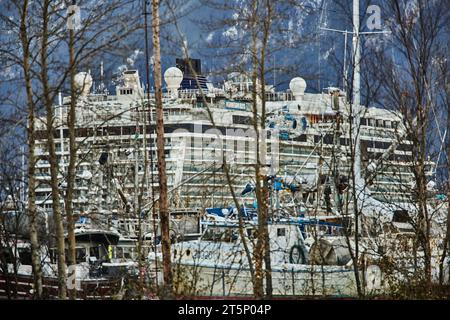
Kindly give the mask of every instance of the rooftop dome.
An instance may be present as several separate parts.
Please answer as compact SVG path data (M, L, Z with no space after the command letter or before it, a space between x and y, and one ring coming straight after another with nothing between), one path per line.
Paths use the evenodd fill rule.
M165 71L164 75L164 79L166 83L169 90L175 90L179 88L181 83L183 79L183 73L179 68L175 67L170 67Z
M74 78L75 86L78 90L81 90L81 96L85 96L89 93L92 86L93 82L92 76L89 73L85 72L80 72L76 74Z
M299 77L294 77L290 82L289 87L296 101L297 100L301 100L301 98L304 94L305 90L307 86L306 82L303 78Z

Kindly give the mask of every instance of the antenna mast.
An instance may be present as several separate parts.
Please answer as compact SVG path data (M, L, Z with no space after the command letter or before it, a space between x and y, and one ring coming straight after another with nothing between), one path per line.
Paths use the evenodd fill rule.
M360 35L389 34L389 31L380 31L360 32L360 5L359 0L353 0L353 32L328 28L321 28L319 29L335 32L342 33L345 35L344 62L344 83L346 79L346 52L347 34L352 32L353 39L352 43L353 49L354 64L353 69L354 73L352 85L353 104L352 108L353 126L352 138L355 144L355 154L353 166L356 184L361 184L361 161L360 138L359 130L360 128L360 107L361 103L360 92L360 64L361 56Z
M353 115L353 138L355 145L354 163L353 165L356 185L360 182L361 178L361 161L360 138L359 130L360 126L360 67L361 51L359 37L360 20L359 13L360 9L359 4L359 0L353 0L353 40L354 68L354 73L352 89L353 91L353 109L352 107Z

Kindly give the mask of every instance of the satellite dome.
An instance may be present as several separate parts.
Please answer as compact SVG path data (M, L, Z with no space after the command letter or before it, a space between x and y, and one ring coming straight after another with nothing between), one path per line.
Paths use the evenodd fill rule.
M169 90L175 90L179 88L181 83L183 79L183 73L179 68L175 67L170 67L165 71L164 75L164 79L166 83Z
M307 86L306 82L303 78L299 77L294 77L290 82L289 87L296 101L297 100L301 100L301 98L304 94L305 90Z
M78 90L81 90L81 95L85 96L89 93L92 86L93 81L92 77L89 73L85 72L80 72L76 74L74 78L75 86Z
M432 180L430 180L427 184L426 186L428 191L433 191L435 189L436 183Z
M77 177L87 180L90 180L92 177L92 173L88 170L83 170L81 174L77 175Z
M377 166L375 162L370 162L367 167L367 170L370 172L375 172L377 170Z

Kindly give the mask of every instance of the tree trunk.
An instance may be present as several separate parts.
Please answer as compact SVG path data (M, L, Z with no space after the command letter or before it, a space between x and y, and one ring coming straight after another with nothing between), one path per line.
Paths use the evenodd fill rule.
M429 290L431 286L431 257L430 234L430 220L427 207L427 189L426 166L425 168L426 160L426 145L427 141L426 137L427 133L427 127L428 121L426 113L426 108L423 106L419 106L419 120L418 124L419 128L418 136L419 143L417 179L419 207L418 233L419 238L424 254L424 272L426 289ZM420 95L417 101L421 101Z
M447 275L447 279L444 279L445 261L448 256L448 251L450 247L450 205L449 201L450 197L450 111L447 114L447 172L447 206L446 229L446 234L444 239L442 256L441 256L439 264L439 281L440 285L444 285L445 281L449 281L449 275Z
M263 272L264 242L264 220L266 216L266 197L267 195L264 191L265 189L263 185L265 176L261 173L260 154L260 133L258 120L257 91L258 84L257 79L256 67L255 65L252 74L252 78L253 88L252 92L253 104L253 118L255 133L256 152L255 175L255 190L258 206L258 215L257 238L253 253L255 273L253 287L255 299L262 299L264 296L264 290L263 281L264 277ZM255 40L253 44L254 55L256 58L256 51Z
M58 180L58 173L59 169L54 140L54 125L53 127L54 114L53 105L51 97L51 89L49 83L48 66L47 57L48 41L49 13L50 1L46 0L43 4L42 21L42 40L40 53L41 65L41 77L43 92L43 101L46 111L47 148L48 146L50 168L53 215L57 249L58 273L58 287L60 299L66 299L67 294L66 287L66 269L65 254L64 231L61 210L59 189Z
M76 243L74 230L75 226L73 215L73 197L75 178L76 153L75 134L75 126L76 118L75 111L78 95L75 85L75 72L76 74L74 51L74 29L69 29L69 56L70 78L70 86L71 98L69 111L67 119L67 123L69 136L69 162L67 174L67 184L65 204L65 211L67 219L68 243L68 254L69 272L68 276L72 279L71 285L75 285L76 273ZM76 299L76 289L75 286L73 288L69 288L69 299Z
M261 81L261 123L260 121L263 136L262 140L265 145L265 150L266 150L266 138L267 138L265 129L266 117L266 97L265 84L266 62L266 51L270 35L270 29L272 21L272 8L270 0L266 0L265 6L266 14L263 24L263 44L260 50L260 69L259 69ZM265 289L266 298L271 299L273 292L271 258L270 242L268 226L269 211L269 205L266 198L264 198L263 209L263 220L261 226L264 251L264 256L263 256L265 268L265 275L266 285ZM268 194L269 190L268 182L266 180L263 185L263 192ZM265 156L268 156L267 152L265 151ZM272 167L275 163L271 163Z
M32 264L34 280L34 297L38 299L42 299L42 275L37 227L36 197L35 188L36 184L35 175L35 166L36 162L35 151L35 105L33 99L32 85L30 67L29 61L30 57L28 32L26 23L28 18L28 0L24 0L23 7L21 14L20 29L20 36L23 53L23 68L26 91L27 96L28 114L27 141L28 147L28 201L27 205L28 209L29 228L32 256Z
M358 207L358 202L356 186L355 165L353 164L357 161L355 153L356 147L354 144L359 140L351 138L349 141L349 145L351 161L350 173L351 188L347 191L350 195L346 198L353 200L353 207L354 231L353 239L355 243L355 248L353 251L350 239L351 234L345 231L345 238L353 264L353 269L358 297L363 298L363 289L361 283L359 265L359 220L360 214ZM349 119L349 136L354 137L355 130L360 130L360 126L356 127L353 122L354 109L355 105L351 102L349 114L352 115ZM346 209L346 213L349 217L349 203L347 200ZM353 63L359 63L358 61Z
M447 132L449 137L448 141L447 152L447 162L448 160L447 169L447 204L446 235L444 247L445 252L443 253L444 259L445 261L445 256L447 255L448 257L448 251L450 247L450 192L450 111L448 115L447 114L448 119L448 123ZM447 275L447 279L443 279L443 275L441 276L440 277L442 282L446 280L446 281L450 281L449 276L450 278L450 275ZM449 272L450 274L450 269Z
M163 265L163 269L165 289L165 294L171 297L172 291L171 249L170 247L169 224L169 214L167 200L167 183L166 168L164 148L165 143L164 138L163 108L162 101L162 83L161 66L160 43L160 30L159 7L159 0L152 0L152 26L153 36L154 66L155 95L156 105L156 122L158 169L159 182L160 188L159 202L160 218L161 234Z

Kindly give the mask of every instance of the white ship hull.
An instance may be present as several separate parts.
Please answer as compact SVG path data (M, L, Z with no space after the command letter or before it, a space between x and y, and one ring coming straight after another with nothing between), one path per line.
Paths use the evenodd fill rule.
M353 268L340 266L320 266L285 264L272 269L273 296L277 297L312 296L345 297L351 297L358 296ZM251 273L248 268L237 265L209 265L184 262L182 265L175 266L175 287L178 294L189 296L236 297L253 296L253 290Z

